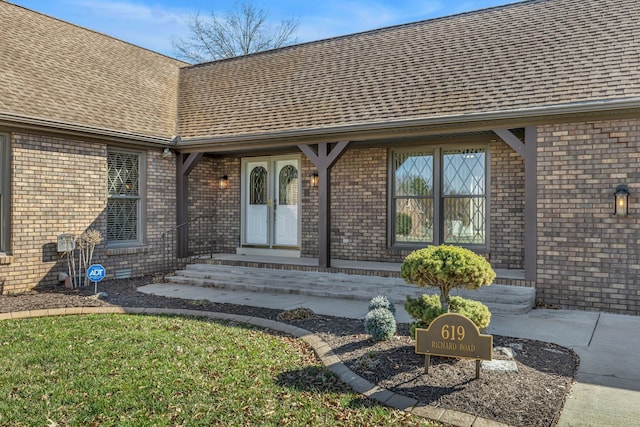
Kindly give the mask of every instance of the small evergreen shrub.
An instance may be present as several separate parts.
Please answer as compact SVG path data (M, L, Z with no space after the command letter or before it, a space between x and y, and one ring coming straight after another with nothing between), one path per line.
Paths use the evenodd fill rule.
M457 287L475 289L485 285L490 285L495 278L495 273L486 259L468 249L449 245L439 245L417 250L411 253L406 257L401 266L401 276L407 283L411 283L421 287L437 287L440 291L441 305L446 309L449 303L449 294L452 289Z
M437 294L432 295L424 294L420 297L414 298L407 296L407 300L404 307L407 313L413 318L423 323L425 328L436 318L445 312L442 307L439 297Z
M386 296L380 295L373 298L369 303L368 307L368 311L378 308L384 308L390 311L394 316L396 312L395 305L391 302L390 302Z
M364 324L366 333L372 336L377 341L389 340L396 332L396 323L395 318L392 312L385 308L376 308L368 312L368 313L365 317Z
M405 309L410 316L417 320L411 324L410 331L412 337L415 337L415 328L427 328L435 318L447 312L442 306L438 295L429 295L425 294L418 298L407 297L407 301L405 304ZM487 306L478 301L467 299L457 296L452 296L450 300L448 312L458 313L468 318L482 331L488 327L490 322L491 314Z

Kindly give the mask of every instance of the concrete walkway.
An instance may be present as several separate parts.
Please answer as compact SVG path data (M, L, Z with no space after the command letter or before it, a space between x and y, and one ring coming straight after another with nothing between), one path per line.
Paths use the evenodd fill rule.
M526 314L514 315L493 315L488 333L552 342L575 350L581 359L576 381L566 402L558 426L627 426L640 425L640 317L565 310L535 309ZM367 314L367 304L360 301L313 296L288 294L271 294L170 284L154 284L140 287L141 292L169 297L211 301L286 310L301 307L309 308L320 314L360 319ZM401 306L397 306L397 322L411 322L411 319Z

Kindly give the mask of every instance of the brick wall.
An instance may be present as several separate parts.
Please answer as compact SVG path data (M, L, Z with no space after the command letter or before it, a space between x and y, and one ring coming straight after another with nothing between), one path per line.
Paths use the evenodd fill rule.
M524 159L504 142L494 141L490 144L491 174L491 210L490 215L491 225L490 248L490 262L494 268L522 269L524 265Z
M125 276L138 276L146 274L152 274L163 270L164 266L163 262L164 258L162 234L173 228L176 224L175 156L163 157L161 149L152 149L146 151L146 171L147 175L146 200L146 244L141 247L120 248L107 250L104 265L109 273ZM106 226L103 224L101 231L106 235ZM101 215L100 220L106 224L104 217L106 213ZM95 189L101 189L97 185Z
M0 267L0 279L4 280L3 293L20 293L34 288L57 285L58 272L67 271L66 259L56 252L57 235L64 233L78 234L90 228L98 229L106 236L106 145L82 140L70 140L43 135L16 132L11 134L11 246L8 257L3 257ZM158 149L147 153L148 190L148 203L147 236L150 243L143 249L107 251L104 243L97 247L93 261L104 265L107 269L107 277L112 277L116 269L129 268L134 276L152 272L162 258L157 243L161 231L175 223L175 196L173 159L164 159Z
M640 285L638 281L640 262L638 250L640 225L640 197L640 120L618 120L541 126L538 130L538 247L537 290L538 298L544 303L565 307L640 315ZM626 217L613 217L613 192L618 184L628 184L630 191L630 215Z
M303 155L301 159L302 194L301 207L301 256L314 258L318 257L318 188L312 186L311 182L311 178L314 173L317 173L317 169L307 157Z
M236 249L240 243L240 224L241 220L240 213L240 158L226 157L218 158L204 157L189 175L189 214L191 219L201 215L210 215L213 219L211 231L211 236L215 242L214 248L217 253L235 253ZM226 174L228 178L228 186L225 190L219 187L219 179Z
M57 282L57 272L66 270L63 260L56 251L57 235L64 233L79 233L90 227L104 228L104 221L100 224L100 216L104 208L106 197L106 147L77 141L68 141L46 136L39 136L16 133L12 135L11 164L11 241L9 253L12 257L12 263L0 266L0 276L4 281L3 293L14 293L28 290L40 285L51 285ZM94 188L99 185L103 192L95 195Z
M331 211L332 215L331 230L332 258L339 259L378 261L400 261L401 257L387 249L387 147L359 148L350 146L331 170Z

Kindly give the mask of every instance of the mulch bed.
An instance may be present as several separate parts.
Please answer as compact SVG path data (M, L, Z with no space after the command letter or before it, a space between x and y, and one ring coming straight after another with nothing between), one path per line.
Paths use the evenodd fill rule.
M434 406L468 413L515 426L554 426L574 379L579 360L572 350L549 343L494 335L494 347L511 348L518 372L510 372L481 370L480 379L475 379L475 361L432 356L428 375L424 375L424 356L414 353L414 341L409 337L408 324L398 324L398 333L389 341L376 342L365 334L362 320L317 315L313 313L299 316L288 316L280 310L170 298L144 294L137 291L137 287L161 279L156 277L102 281L98 287L109 294L103 301L93 297L93 287L70 291L62 287L36 291L16 296L0 296L0 312L5 312L80 306L162 307L220 312L260 317L291 324L314 332L329 344L345 365L362 377L381 387ZM509 359L508 354L494 351L494 359Z

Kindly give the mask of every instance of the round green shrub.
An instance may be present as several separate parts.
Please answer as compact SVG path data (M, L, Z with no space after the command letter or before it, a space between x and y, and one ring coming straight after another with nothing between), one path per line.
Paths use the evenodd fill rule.
M382 308L377 308L368 312L368 313L365 317L364 324L366 333L370 335L377 341L389 340L396 332L396 323L394 315L388 309Z
M435 287L440 289L440 297L442 305L446 308L449 302L449 293L453 288L460 287L471 289L476 289L484 285L490 285L495 278L495 273L486 259L470 250L459 247L447 245L439 245L417 250L407 256L401 266L401 276L407 283L411 283L421 287Z
M368 311L378 308L384 308L390 311L395 315L396 311L395 305L391 302L389 300L386 296L378 295L372 299L369 303L368 307Z
M404 307L406 311L412 318L422 322L426 328L435 318L446 312L443 309L438 295L432 295L424 294L416 299L408 296Z
M438 295L429 295L425 294L418 298L407 297L407 301L405 304L405 309L410 316L416 320L411 325L410 331L412 337L415 337L415 328L427 328L435 318L447 312L442 306ZM478 301L467 299L457 296L450 297L449 311L463 315L469 319L482 331L489 326L491 315L490 311L486 305Z

